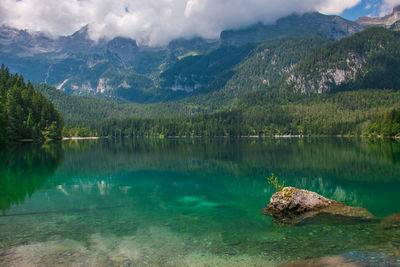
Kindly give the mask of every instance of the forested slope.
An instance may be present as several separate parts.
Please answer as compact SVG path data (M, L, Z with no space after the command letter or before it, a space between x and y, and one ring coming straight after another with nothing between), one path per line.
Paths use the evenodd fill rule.
M358 33L318 49L298 65L296 67L285 80L286 86L293 88L296 92L303 93L318 93L334 91L365 89L400 89L400 33L382 28L370 28Z
M241 136L255 135L259 136L279 134L306 135L397 135L397 111L400 107L400 70L400 34L386 29L378 28L371 28L339 41L331 42L320 37L305 37L277 40L260 44L250 51L239 47L235 50L241 60L229 59L230 64L225 70L221 64L214 67L220 70L213 74L203 70L204 66L225 57L229 56L228 50L223 50L207 56L189 56L181 61L173 72L165 73L165 78L176 85L178 80L187 82L188 87L195 86L194 80L204 74L201 87L175 100L166 100L159 103L143 104L119 103L107 100L71 97L46 86L41 86L40 90L51 99L63 113L68 123L75 124L84 124L96 130L99 135L112 136ZM200 76L193 76L189 74L194 71ZM187 66L193 64L190 71Z
M35 90L30 82L25 83L23 77L16 74L10 74L8 69L2 65L0 72L0 142L23 139L60 139L63 125L63 121L61 115L54 107L52 103L48 100L39 92Z

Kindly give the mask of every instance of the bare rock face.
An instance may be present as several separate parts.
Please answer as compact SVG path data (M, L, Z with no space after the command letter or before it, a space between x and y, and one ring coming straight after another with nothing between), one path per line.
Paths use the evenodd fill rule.
M295 225L306 220L317 216L318 214L319 219L324 219L328 222L332 222L358 220L366 220L364 221L376 220L376 217L367 210L360 207L350 207L343 203L334 200L328 199L314 192L299 189L292 187L287 187L271 196L270 202L267 206L263 208L261 212L265 215L268 215L274 217L278 223L288 225Z
M372 17L364 16L359 18L356 22L361 25L367 26L376 25L390 26L391 25L400 19L400 5L399 5L395 7L394 8L392 12L392 13L382 17Z

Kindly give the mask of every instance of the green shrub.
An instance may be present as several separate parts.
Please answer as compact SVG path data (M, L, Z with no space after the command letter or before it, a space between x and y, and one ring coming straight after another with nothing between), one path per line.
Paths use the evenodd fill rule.
M283 184L279 184L278 177L277 177L272 173L271 177L268 178L268 183L271 187L275 188L277 192L283 191L282 190L284 187L284 182L281 183Z

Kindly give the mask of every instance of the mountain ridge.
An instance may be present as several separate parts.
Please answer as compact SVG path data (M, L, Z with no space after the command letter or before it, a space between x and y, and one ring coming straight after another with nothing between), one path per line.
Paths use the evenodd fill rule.
M154 99L174 98L198 89L204 90L205 83L214 81L200 77L198 81L188 73L187 78L181 79L179 74L175 76L174 81L170 82L164 77L179 65L183 65L183 69L191 69L190 62L194 60L193 55L211 59L217 63L221 58L209 56L219 49L235 50L235 47L283 38L318 35L333 40L341 38L362 30L361 26L337 16L328 16L316 13L311 13L302 15L294 15L278 20L275 24L267 25L259 24L236 31L222 31L220 40L207 40L200 38L188 40L181 39L172 41L168 46L160 48L139 47L133 39L118 37L111 40L100 40L96 43L89 38L88 25L71 35L52 39L42 34L30 34L26 31L19 31L4 27L0 28L0 60L10 67L11 71L20 73L33 82L45 82L73 95L83 95L109 97L118 97L128 101L139 102L155 101ZM222 66L220 73L226 80L229 75L229 69L234 66L228 65ZM151 80L151 86L149 81L138 85L137 78ZM28 40L27 45L23 46L19 44L20 40Z
M357 23L349 21L339 16L333 15L326 15L316 12L306 13L302 15L294 14L277 20L276 23L268 25L259 23L244 29L238 30L223 31L221 34L221 40L224 42L237 44L249 42L249 40L253 42L267 41L283 37L288 37L288 33L292 36L300 36L317 35L328 39L335 40L343 38L362 30L363 26L357 24ZM249 36L248 32L252 32L254 36Z
M400 5L394 7L392 13L384 16L382 17L375 17L363 16L359 18L356 22L361 25L370 26L372 25L377 26L381 25L384 26L389 27L395 23L399 20L400 20Z
M374 130L377 119L400 107L400 33L383 28L369 28L361 32L340 40L332 41L319 37L297 37L272 41L259 44L247 57L216 75L207 87L198 89L183 96L149 104L122 103L67 95L52 88L42 88L41 91L52 100L65 115L67 124L84 123L97 131L100 135L113 136L135 135L158 136L246 136L251 135L262 136L278 134L322 135L356 135L381 133ZM210 60L200 56L192 56L187 61L200 59L209 63L216 59L212 55ZM289 80L292 75L297 75L298 81ZM342 75L335 77L336 72ZM190 65L197 66L192 61ZM395 130L393 135L399 134Z
M304 94L329 92L335 90L342 90L356 88L371 88L375 89L384 88L392 88L397 89L400 84L400 80L396 78L398 72L397 63L400 63L400 33L382 28L370 28L354 35L318 49L296 67L285 80L286 85L291 88L296 92ZM388 81L384 80L389 77Z

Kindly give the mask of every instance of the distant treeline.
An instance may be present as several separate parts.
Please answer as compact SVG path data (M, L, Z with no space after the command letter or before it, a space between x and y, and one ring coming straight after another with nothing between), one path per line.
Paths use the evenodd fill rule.
M279 104L268 106L258 106L244 107L229 111L224 111L211 114L199 114L188 117L165 119L132 119L110 120L92 125L92 134L111 137L134 136L163 137L172 136L201 136L205 137L228 136L234 137L243 136L301 135L326 135L330 136L339 135L366 136L400 136L400 109L387 110L385 102L389 107L395 105L390 101L400 101L400 93L391 91L369 91L344 92L332 95L318 96L313 99L301 100L293 103Z
M400 135L400 91L377 89L347 91L308 95L302 95L278 86L271 86L267 91L261 90L247 94L237 99L230 105L226 106L215 112L198 112L191 116L180 113L173 117L162 117L144 118L140 115L147 109L158 109L156 104L150 105L139 114L134 113L138 105L121 104L103 99L68 96L49 86L39 85L38 89L49 97L69 116L83 116L74 123L69 123L64 126L62 118L51 102L33 88L31 82L26 84L21 76L13 75L3 66L0 73L0 141L24 139L59 139L63 137L83 136L136 137L162 137L181 136L191 137L195 136L210 137L228 136L232 137L247 136L296 135L311 135L396 136Z
M59 101L61 109L70 116L74 114L82 114L84 120L77 123L69 123L63 129L62 135L66 137L79 136L107 136L111 137L136 136L158 137L179 136L201 136L205 137L228 136L234 137L243 136L300 135L319 135L388 136L394 136L399 135L398 126L398 111L400 107L400 91L393 90L371 89L328 93L309 95L301 95L276 87L270 87L269 91L259 91L245 95L228 108L212 113L199 113L189 116L178 113L176 117L164 118L147 118L135 117L134 106L98 99L68 96L48 86L40 85L41 89L55 101ZM114 112L119 118L106 118Z
M400 109L392 109L392 110L378 117L370 123L368 134L374 136L378 135L383 136L400 136Z

